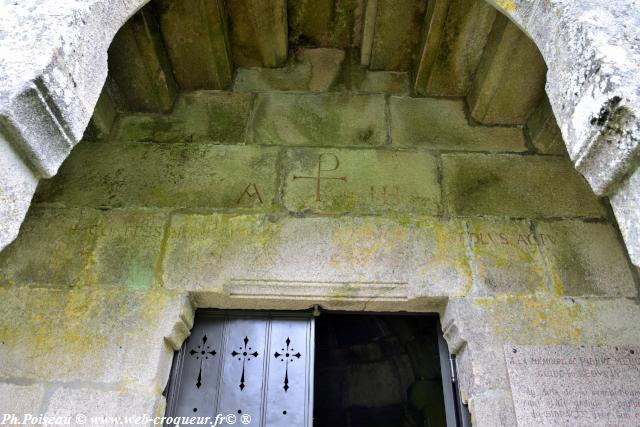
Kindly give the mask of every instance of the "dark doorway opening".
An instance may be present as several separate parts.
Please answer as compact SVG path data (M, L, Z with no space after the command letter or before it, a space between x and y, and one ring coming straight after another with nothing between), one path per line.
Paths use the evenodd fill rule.
M314 427L447 427L445 393L443 386L439 320L437 316L340 314L325 312L316 319L316 336L314 390Z

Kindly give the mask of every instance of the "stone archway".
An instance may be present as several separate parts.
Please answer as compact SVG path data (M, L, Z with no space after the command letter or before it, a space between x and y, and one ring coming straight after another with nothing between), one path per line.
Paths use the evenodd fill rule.
M145 2L141 1L118 2L94 1L80 5L70 2L52 5L23 2L8 5L2 30L5 35L0 51L3 59L1 109L3 128L3 175L0 244L3 248L14 239L25 214L38 179L54 175L59 166L82 136L95 106L107 73L107 49L116 32ZM631 256L636 264L640 263L640 249L638 239L638 173L633 172L638 151L638 73L639 65L635 30L640 27L637 16L632 14L633 6L626 0L593 2L587 5L567 0L553 3L504 0L490 0L491 4L521 27L537 44L549 68L546 90L573 161L597 194L610 196Z
M577 214L562 224L537 224L536 219L511 221L457 220L444 223L364 218L341 222L330 218L301 219L263 215L201 215L194 211L148 218L123 212L79 211L77 216L47 212L23 228L24 241L7 253L10 283L35 282L36 287L18 286L1 289L14 308L0 323L11 334L7 348L12 357L5 371L35 384L8 386L11 391L36 394L53 387L55 396L39 397L48 410L80 410L88 394L93 402L111 402L114 408L133 407L120 393L101 390L105 383L127 381L149 394L139 407L162 409L160 390L168 372L170 348L178 348L190 325L191 303L201 307L272 308L300 309L321 301L329 307L440 312L450 349L461 357L464 396L470 403L478 426L514 425L514 414L503 353L505 344L629 345L637 342L636 330L630 327L640 316L632 300L636 294L631 274L608 275L606 252L624 267L626 262L610 225L597 214L582 222ZM7 85L1 100L5 136L0 177L10 186L2 187L3 246L13 239L26 212L39 177L54 175L71 149L81 138L107 74L106 50L118 28L143 2L122 3L110 11L106 2L96 2L80 10L71 4L62 15L15 12L15 27L28 25L55 33L30 49L48 53L27 64L17 45L10 49L17 61L7 63ZM625 214L618 217L627 237L637 223L622 221L637 214L631 187L618 187L620 176L626 176L636 134L614 126L637 126L637 120L626 117L636 106L617 92L634 87L633 64L605 60L601 35L606 33L597 20L580 20L591 15L570 2L548 7L500 0L494 4L535 38L549 65L547 90L576 165L597 165L580 171L593 180L610 171L591 159L613 154L598 150L603 147L629 147L607 188L619 188ZM533 275L539 283L555 280L570 286L550 286L547 292L509 287L512 277L488 277L500 270L492 260L512 262L511 253L492 241L503 237L522 246L519 251L531 260L524 270L525 282ZM570 256L601 260L590 272L567 268L564 247L552 248L544 241L547 228L562 234L571 249L582 246L581 236L592 233L598 237L597 242ZM77 360L69 356L56 365L74 375L50 374L48 357L63 357L69 350L93 362L87 366L101 374L73 392L55 382L75 379ZM233 193L233 202L255 203L265 192L249 180ZM136 376L140 363L123 355L148 343L157 359ZM335 160L316 152L298 178L311 176L318 164ZM244 275L243 267L261 258L265 260L258 275ZM43 324L60 324L62 331L40 341ZM302 240L324 255L311 257L295 245ZM110 290L72 289L95 280ZM572 286L590 273L595 277L592 288ZM485 284L491 282L505 289L473 289L472 280ZM41 230L58 233L43 246L38 240ZM578 53L589 60L576 62L572 40L582 40ZM395 100L390 108L411 108L412 99ZM472 279L471 264L484 268L481 279ZM39 337L36 357L27 343L30 336ZM599 81L610 78L619 83L601 90ZM141 285L162 274L162 286ZM120 338L116 330L132 326L132 333ZM299 265L307 265L306 280L300 280ZM605 145L597 142L613 133L616 139ZM435 256L435 262L425 263L424 252ZM120 356L107 359L97 348ZM558 35L548 28L572 28ZM232 256L209 249L223 246ZM201 246L188 246L189 239L206 243ZM367 242L367 247L352 245L351 240ZM385 101L376 104L382 118ZM127 252L131 241L140 252ZM90 327L105 324L96 335ZM443 266L447 260L459 260L459 264ZM22 282L24 271L36 273ZM466 166L452 161L451 166L462 170ZM66 32L67 19L73 23L71 32ZM367 160L363 154L351 160ZM257 243L246 236L258 236Z

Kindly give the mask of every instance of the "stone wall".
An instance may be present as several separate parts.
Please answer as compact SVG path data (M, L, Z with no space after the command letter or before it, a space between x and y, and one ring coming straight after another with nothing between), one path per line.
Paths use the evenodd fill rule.
M460 357L463 392L478 426L516 425L502 348L504 344L632 345L638 342L637 272L631 267L606 200L597 199L565 155L553 147L557 134L543 126L544 118L531 123L530 128L470 124L460 100L390 95L388 82L403 77L395 73L381 73L370 79L383 85L340 87L329 93L280 92L264 86L271 78L253 78L236 92L197 92L182 94L172 115L134 114L121 116L108 137L79 144L52 180L42 181L18 239L0 254L0 281L5 309L0 317L0 380L7 392L0 401L3 410L55 414L137 415L162 413L165 404L161 393L168 375L172 350L178 348L190 328L193 307L272 309L304 309L318 303L327 309L440 312L450 349Z
M11 174L2 176L0 247L4 247L15 238L28 206L37 178L53 176L74 145L80 141L96 105L107 74L107 50L116 32L145 2L141 0L114 3L101 0L80 3L68 0L55 2L24 1L7 4L1 29L3 36L0 46L0 113L3 139L2 162L10 165ZM522 28L540 50L548 67L546 90L574 164L598 194L610 196L627 245L634 261L638 266L638 188L636 184L638 149L638 42L638 16L632 0L551 1L507 0L491 0L488 2ZM388 2L368 0L360 15L375 16L379 6L381 16L399 16L416 35L415 18L422 10L418 7L415 13L394 13ZM304 4L292 3L301 13L292 15L294 36L302 34L311 39L322 37L304 17L310 15ZM344 34L344 22L352 22L352 8L340 7L335 11L340 34ZM369 53L377 45L370 33L376 26L363 24L363 30L352 39L368 38ZM382 53L388 55L406 51L403 37L391 37L395 51ZM485 38L488 13L484 10L483 19L473 20ZM268 3L280 12L276 20L281 24L284 8L279 0ZM446 11L449 1L433 1L433 11ZM453 16L462 29L469 30L464 17ZM325 16L332 8L323 3L317 16ZM286 25L263 25L264 28L287 29ZM330 45L343 45L335 40L323 40ZM250 10L256 16L272 16L263 14Z

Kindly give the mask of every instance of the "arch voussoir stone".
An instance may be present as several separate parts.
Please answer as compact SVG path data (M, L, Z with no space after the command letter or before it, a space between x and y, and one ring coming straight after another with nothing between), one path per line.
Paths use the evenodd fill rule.
M626 201L637 199L638 189L629 180L640 160L640 25L639 2L632 0L590 0L577 2L568 0L488 0L507 15L529 35L539 48L548 66L546 90L570 156L576 168L586 179L596 194L613 198L614 211L633 262L640 266L640 234L636 220L640 214L640 205L631 206Z

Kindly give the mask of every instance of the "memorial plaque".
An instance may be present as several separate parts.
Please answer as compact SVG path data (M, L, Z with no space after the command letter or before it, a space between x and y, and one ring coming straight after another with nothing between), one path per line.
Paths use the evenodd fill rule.
M640 348L603 347L535 346L505 346L504 351L508 369L518 426L523 427L561 426L584 427L606 426L629 427L640 425Z

